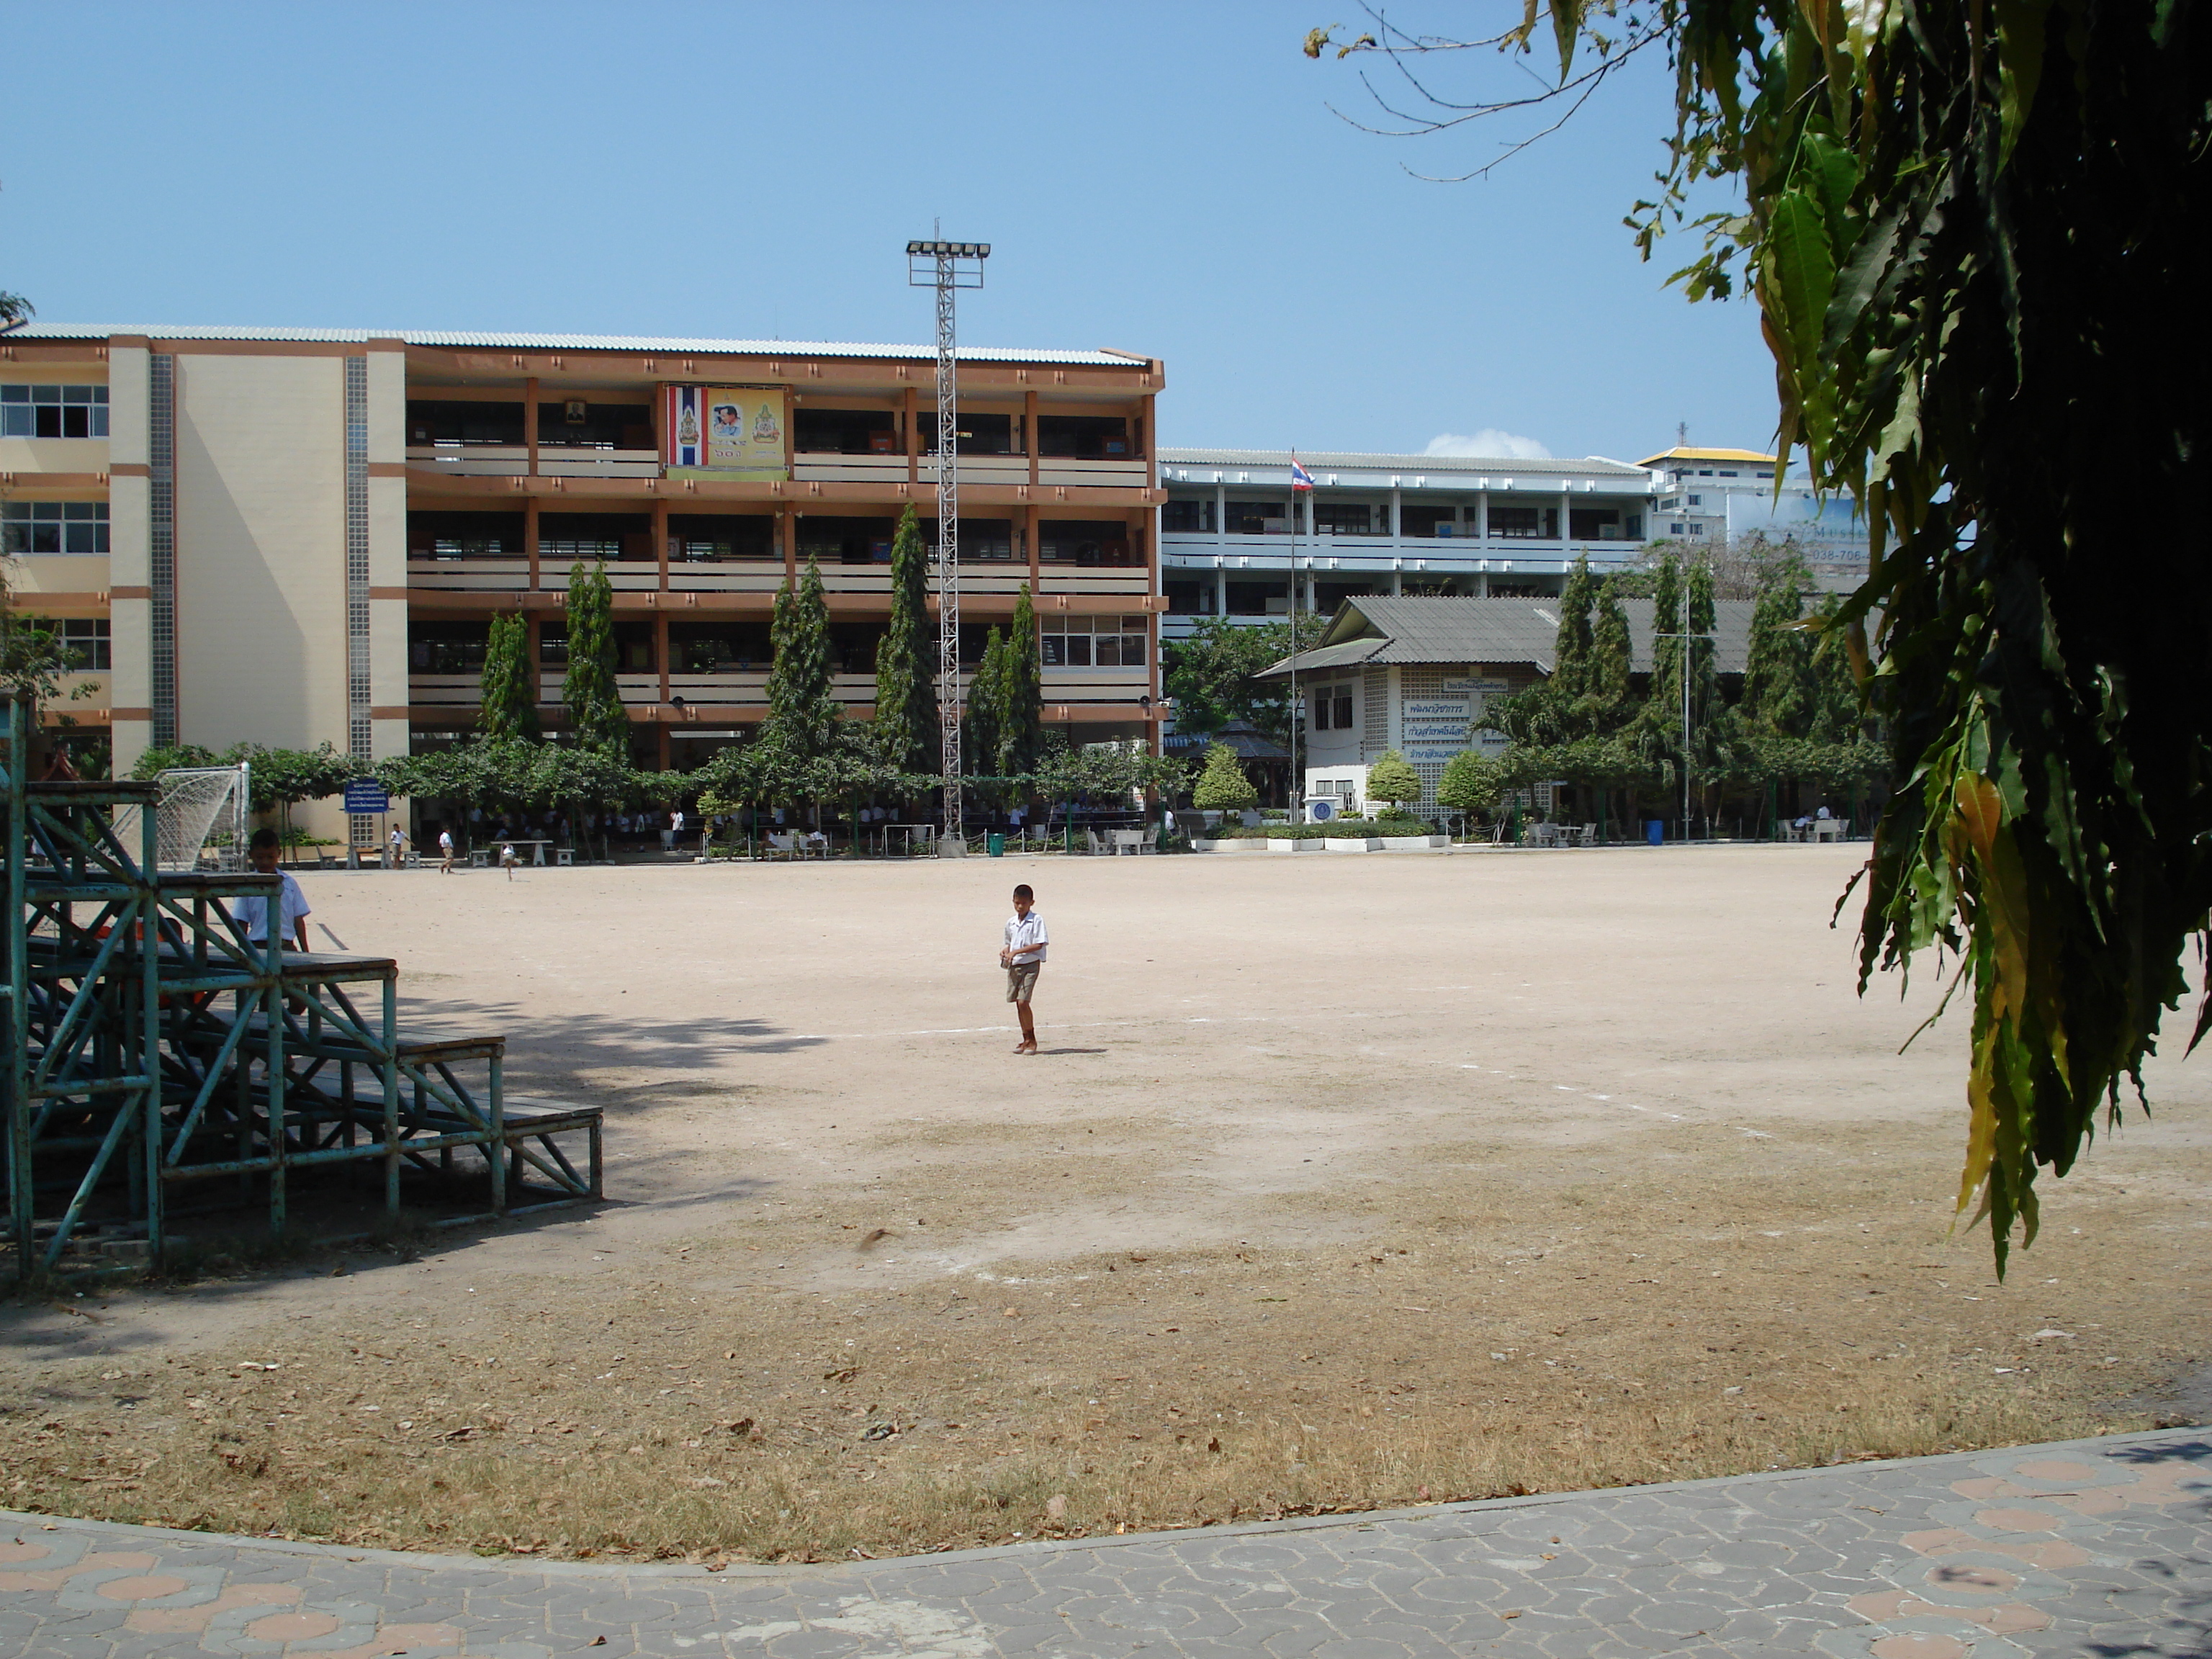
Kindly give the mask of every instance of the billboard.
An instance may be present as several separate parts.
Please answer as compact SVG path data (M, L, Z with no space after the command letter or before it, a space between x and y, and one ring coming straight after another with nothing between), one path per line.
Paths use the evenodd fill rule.
M750 480L787 479L787 392L782 387L665 386L664 463L672 475Z

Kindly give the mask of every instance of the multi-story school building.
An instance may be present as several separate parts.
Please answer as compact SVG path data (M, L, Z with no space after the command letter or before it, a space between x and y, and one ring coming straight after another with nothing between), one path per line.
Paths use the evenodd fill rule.
M0 333L0 525L24 605L56 618L86 653L96 694L48 712L111 733L118 770L153 744L333 745L370 761L453 738L473 725L489 620L517 612L527 622L548 725L559 726L567 575L576 561L605 561L614 589L621 687L641 760L682 767L763 718L773 596L813 558L828 589L838 694L857 714L871 712L875 645L888 619L890 545L899 515L912 505L934 539L934 353L926 348L728 340L32 324ZM972 662L1028 583L1042 623L1045 716L1079 741L1156 736L1159 611L1153 413L1162 362L1116 352L963 349L960 356L960 550L964 657Z
M1182 635L1199 616L1264 621L1297 608L1331 615L1343 600L1359 595L1532 598L1557 593L1577 556L1587 555L1595 569L1632 562L1655 535L1651 513L1660 475L1644 467L1596 458L1553 460L1305 452L1298 458L1314 481L1310 490L1293 490L1291 452L1168 448L1160 453L1162 573L1170 638Z

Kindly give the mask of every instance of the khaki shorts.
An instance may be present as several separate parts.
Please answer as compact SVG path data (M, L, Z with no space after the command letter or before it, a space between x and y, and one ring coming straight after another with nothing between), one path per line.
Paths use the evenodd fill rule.
M1012 965L1007 969L1007 986L1006 1000L1012 1003L1030 1004L1042 965L1041 962Z

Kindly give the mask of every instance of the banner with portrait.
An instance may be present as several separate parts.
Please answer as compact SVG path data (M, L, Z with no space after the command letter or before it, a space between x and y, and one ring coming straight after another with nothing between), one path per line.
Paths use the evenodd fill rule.
M789 476L787 444L788 394L785 387L666 386L665 463L672 477L689 475L736 480L784 479Z

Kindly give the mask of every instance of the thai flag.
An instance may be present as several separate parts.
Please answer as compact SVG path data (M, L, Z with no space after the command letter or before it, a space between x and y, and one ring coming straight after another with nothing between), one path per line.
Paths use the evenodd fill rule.
M1294 453L1291 467L1291 486L1294 491L1310 491L1316 487L1313 477L1297 459Z

